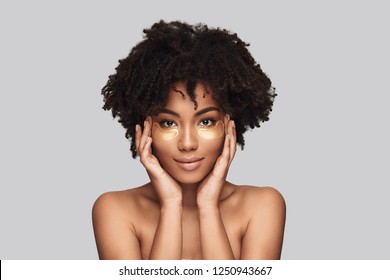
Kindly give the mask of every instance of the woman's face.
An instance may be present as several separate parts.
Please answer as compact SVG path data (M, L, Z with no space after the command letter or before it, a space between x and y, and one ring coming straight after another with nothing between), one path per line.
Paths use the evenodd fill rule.
M153 153L158 159L163 168L173 177L178 181L184 184L192 184L200 182L212 169L217 159L221 153L225 136L224 125L224 114L219 106L206 91L202 84L198 84L195 89L198 106L195 111L194 104L186 94L186 90L183 83L176 83L175 88L185 94L184 97L181 93L174 90L170 90L167 106L156 116L152 116L153 123L152 127Z

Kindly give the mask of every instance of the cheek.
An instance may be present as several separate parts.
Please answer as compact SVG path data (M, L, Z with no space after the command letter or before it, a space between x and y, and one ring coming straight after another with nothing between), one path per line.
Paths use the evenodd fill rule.
M170 166L172 165L172 158L177 154L177 150L175 141L173 140L168 141L159 139L155 137L153 138L152 147L152 152L154 156L155 156L162 167L167 170L170 170Z
M174 154L174 149L176 146L175 140L178 133L177 129L165 129L161 128L159 124L154 123L152 128L152 132L151 136L153 140L152 145L152 153L156 156L160 163L160 164L164 165L165 161L170 158L169 154L170 155Z
M167 145L167 143L171 143L154 137L153 138L152 147L152 151L154 155L158 158L168 154L170 153L170 149L171 145Z
M223 149L224 137L223 137L219 139L200 139L199 144L204 153L210 156L217 157L221 154Z

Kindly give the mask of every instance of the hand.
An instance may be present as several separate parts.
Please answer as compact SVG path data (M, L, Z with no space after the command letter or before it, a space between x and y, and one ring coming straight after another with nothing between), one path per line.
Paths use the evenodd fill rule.
M136 148L138 153L140 157L141 162L145 168L162 206L171 204L172 203L181 203L182 199L182 190L180 186L161 166L158 160L152 153L152 147L151 149L152 142L151 133L152 123L152 119L149 115L144 123L144 128L143 132L139 124L136 125Z
M202 181L198 187L197 200L198 207L206 207L210 206L214 207L218 207L219 199L222 189L226 180L227 173L236 151L236 134L234 121L230 120L230 116L225 116L224 122L225 126L225 136L223 148L221 155L217 159L213 169Z

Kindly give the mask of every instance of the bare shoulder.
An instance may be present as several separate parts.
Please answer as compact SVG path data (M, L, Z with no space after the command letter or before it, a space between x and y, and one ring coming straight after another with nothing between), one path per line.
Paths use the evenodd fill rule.
M149 185L144 185L136 188L119 191L113 191L104 193L98 197L93 206L93 213L100 210L109 211L120 211L125 210L126 212L130 208L138 209L147 201L154 201L154 195Z
M150 201L153 201L153 194L148 186L147 185L136 188L127 190L110 192L105 193L98 197L93 206L92 213L92 217L95 236L100 259L140 259L141 257L139 250L139 243L135 227L142 215L142 211ZM126 250L125 248L134 248L130 251Z
M261 210L265 210L271 208L280 208L281 210L285 209L285 201L282 195L276 188L268 186L260 187L244 185L242 186L235 185L231 185L233 195L236 196L239 203L244 209L250 209L251 213L255 209Z
M247 224L242 243L242 250L241 259L279 259L281 252L284 232L286 208L285 200L281 194L276 188L272 187L237 186L236 191L239 197L243 217L246 217Z
M267 207L271 206L278 207L285 207L285 201L282 195L276 188L268 186L264 187L247 186L243 189L246 193L245 198L247 202L251 206L258 207L267 206Z
M276 188L268 186L259 187L246 185L236 185L228 183L225 189L225 200L227 208L234 212L239 214L241 217L246 218L246 221L250 221L253 217L265 219L272 219L276 218L283 220L285 216L286 208L286 204L283 196Z

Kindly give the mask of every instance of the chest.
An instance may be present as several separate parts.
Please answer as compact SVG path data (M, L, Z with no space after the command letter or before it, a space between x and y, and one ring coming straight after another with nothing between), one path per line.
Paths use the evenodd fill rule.
M182 219L182 259L202 259L201 241L200 222L197 210L183 210ZM224 227L234 254L237 260L240 256L242 235L243 231L243 219L238 215L221 211L221 216ZM139 227L138 232L139 230L140 247L143 258L148 259L152 247L159 221L159 213L157 209L157 212L146 215L144 221ZM205 229L206 234L214 234L209 232ZM169 234L168 230L165 234Z

